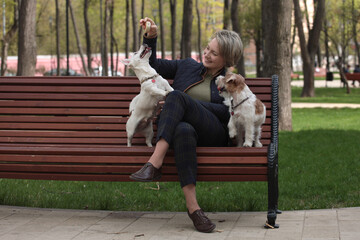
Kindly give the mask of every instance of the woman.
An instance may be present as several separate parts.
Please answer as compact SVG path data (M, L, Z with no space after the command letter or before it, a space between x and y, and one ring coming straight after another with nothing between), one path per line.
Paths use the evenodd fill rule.
M216 76L225 75L226 67L234 66L241 56L243 47L240 37L234 31L222 30L214 34L204 51L202 64L190 58L181 60L172 60L156 59L157 26L150 18L140 19L140 24L145 30L147 21L152 22L149 32L145 33L143 43L152 48L152 54L149 61L152 67L165 79L174 79L172 87L176 90L168 94L159 117L157 135L157 142L153 153L148 162L137 172L131 175L131 179L137 181L153 181L161 178L161 168L166 153L170 146L173 148L176 165L180 182L185 198L189 216L193 222L196 229L201 232L212 232L216 227L200 208L196 198L196 183L197 169L196 146L228 146L228 134L227 125L229 117L228 107L223 104L223 99L219 94L215 82Z

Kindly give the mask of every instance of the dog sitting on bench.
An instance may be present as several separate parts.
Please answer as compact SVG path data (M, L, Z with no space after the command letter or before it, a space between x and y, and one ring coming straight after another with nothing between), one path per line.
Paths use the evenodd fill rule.
M229 72L224 76L219 76L216 80L216 82L220 95L225 98L224 104L229 106L230 118L228 125L230 139L236 137L238 147L252 147L254 142L254 147L262 147L262 143L260 142L261 132L261 125L265 122L266 114L266 107L251 91L245 82L245 79L240 75ZM243 142L244 134L245 136L245 142Z
M174 89L169 85L168 81L163 78L150 66L149 61L151 54L151 48L146 45L142 45L139 50L139 51L134 54L131 59L126 59L122 62L132 68L136 75L140 81L141 87L140 93L132 99L129 108L129 112L130 116L126 124L127 138L127 145L129 148L132 144L132 139L135 133L139 132L143 133L146 139L146 143L148 147L152 147L153 131L153 118L156 113L159 101L164 100L167 94Z

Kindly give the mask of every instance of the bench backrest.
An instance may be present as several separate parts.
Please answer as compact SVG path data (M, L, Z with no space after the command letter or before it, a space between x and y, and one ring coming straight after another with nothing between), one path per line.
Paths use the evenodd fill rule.
M95 77L0 77L0 144L48 145L77 145L81 146L120 145L126 145L126 134L125 125L129 114L128 107L131 100L140 90L140 85L137 77L107 77L103 78ZM264 103L267 109L267 116L265 124L263 125L262 142L265 146L269 144L271 136L271 119L271 79L267 78L257 79L247 79L246 81L250 88ZM133 145L145 145L144 137L137 134L133 140Z

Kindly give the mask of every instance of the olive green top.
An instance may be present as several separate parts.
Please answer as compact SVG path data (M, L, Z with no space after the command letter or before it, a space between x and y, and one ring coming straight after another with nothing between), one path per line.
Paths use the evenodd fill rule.
M213 77L211 74L207 73L204 77L202 82L196 85L195 85L186 91L186 93L192 97L192 98L203 101L210 102L211 98L211 89L210 84Z

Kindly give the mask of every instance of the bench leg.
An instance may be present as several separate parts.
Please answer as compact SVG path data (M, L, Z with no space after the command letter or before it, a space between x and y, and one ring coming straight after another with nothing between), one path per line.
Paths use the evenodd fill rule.
M268 208L267 221L265 225L266 228L278 228L279 226L276 222L277 214L282 212L278 210L278 154L277 149L274 143L269 144L268 155Z

